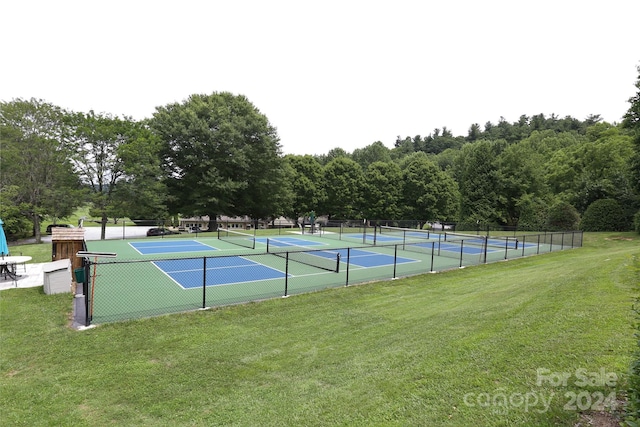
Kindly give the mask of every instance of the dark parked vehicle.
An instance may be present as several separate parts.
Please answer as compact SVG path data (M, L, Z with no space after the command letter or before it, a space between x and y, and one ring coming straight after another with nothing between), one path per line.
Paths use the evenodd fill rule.
M147 232L147 236L161 236L166 235L181 234L177 231L174 231L166 228L150 228Z
M47 226L46 230L46 234L52 234L52 229L55 228L74 228L74 226L70 224L51 224Z

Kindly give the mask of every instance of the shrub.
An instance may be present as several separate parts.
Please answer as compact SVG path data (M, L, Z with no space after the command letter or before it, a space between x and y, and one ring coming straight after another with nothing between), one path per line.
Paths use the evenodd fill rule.
M640 211L639 211L635 214L634 219L634 228L637 233L640 234Z
M628 220L622 207L615 199L599 199L590 204L584 214L580 223L580 229L584 231L622 231L628 229Z
M523 197L516 203L520 213L517 225L519 230L543 230L547 227L547 223L549 207L543 200L531 197L527 195Z
M547 228L551 230L576 230L580 221L580 216L575 207L566 202L557 202L549 208L547 219Z

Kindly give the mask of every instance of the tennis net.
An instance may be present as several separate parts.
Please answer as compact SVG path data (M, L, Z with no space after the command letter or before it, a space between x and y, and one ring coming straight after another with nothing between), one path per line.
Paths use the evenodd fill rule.
M418 229L404 228L388 226L380 226L380 235L382 236L396 238L404 244L419 242L422 242L431 238L432 238L431 234L429 230L422 230Z
M337 273L339 272L340 254L337 252L325 250L302 250L300 251L270 252L272 254L290 261L294 261L305 265Z
M251 249L255 249L255 235L250 234L228 229L218 229L218 239L235 245Z
M415 242L411 243L407 242L408 243L403 244L402 249L409 252L419 253L426 254L435 254L436 246L436 242L430 242L424 241L426 242Z
M477 235L458 233L446 232L444 238L445 241L450 242L458 242L463 241L465 245L485 246L497 248L518 249L519 242L517 238L506 236L489 236Z
M299 250L303 251L305 250L309 250L309 248L305 246L296 244L289 241L285 241L279 240L275 238L267 238L267 252L271 253L278 252L295 251Z
M350 225L340 224L339 229L333 228L333 231L329 231L326 227L323 230L322 236L326 238L352 242L364 245L376 245L376 229L375 227L355 225Z

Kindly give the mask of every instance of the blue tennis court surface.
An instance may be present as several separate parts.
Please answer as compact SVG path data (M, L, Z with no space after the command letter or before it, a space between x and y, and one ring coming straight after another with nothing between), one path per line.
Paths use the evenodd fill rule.
M212 257L206 258L206 277L203 277L204 263L204 258L190 259L179 259L153 262L156 266L182 287L187 289L194 288L201 288L204 282L208 286L224 285L282 278L286 276L284 272L264 265L239 256L230 257Z
M415 262L419 262L418 260L401 257L395 257L391 255L384 254L358 249L341 249L332 252L336 252L340 253L341 259L345 263L348 255L350 264L353 265L366 268L387 266L394 264L394 258L397 264Z
M348 254L350 255L350 264L359 267L377 267L393 265L395 256L358 249L351 249L349 253L347 249L333 249L321 250L315 249L311 255L330 259L334 259L339 252L342 262L346 262ZM323 246L325 243L316 242L293 237L285 237L283 238L273 239L269 238L269 245L286 249L287 247L296 248L303 248L309 246ZM418 262L417 260L408 258L397 257L395 262L400 263ZM267 243L267 238L255 240L263 243Z
M281 236L283 237L256 238L257 243L267 244L269 241L269 245L274 247L285 248L289 247L293 248L297 248L301 247L305 248L307 247L324 246L325 244L320 242L314 241L293 237Z
M159 254L176 253L193 252L219 250L211 246L192 240L179 240L169 239L167 240L159 240L140 242L130 242L129 244L142 255Z
M441 243L439 246L440 251L441 250L455 252L460 253L461 251L466 254L475 255L479 255L485 252L482 247L477 247L469 245L452 244L446 243ZM492 252L494 251L488 248L487 252ZM438 249L438 243L434 248ZM428 244L429 249L431 246L431 244Z

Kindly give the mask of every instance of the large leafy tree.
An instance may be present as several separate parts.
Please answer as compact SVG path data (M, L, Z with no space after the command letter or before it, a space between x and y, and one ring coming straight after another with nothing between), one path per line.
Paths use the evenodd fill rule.
M20 238L24 238L32 235L33 231L33 222L23 214L28 208L25 203L16 204L16 200L19 200L20 187L13 185L0 185L0 218L3 222L3 228L9 240L16 240Z
M543 178L539 171L544 162L544 158L537 151L532 149L530 144L520 143L508 146L500 155L497 160L501 179L503 200L504 216L508 225L517 225L522 212L522 208L530 205L531 196L536 195L543 198L546 193Z
M472 144L466 144L462 149L456 161L455 175L459 184L460 196L460 218L463 222L506 223L506 215L503 209L504 201L501 176L497 159L505 146L504 142L483 140Z
M210 228L215 228L217 215L249 215L257 219L282 211L287 189L283 184L281 148L276 130L262 113L244 96L223 92L209 95L192 95L186 101L157 108L148 124L163 142L162 155L170 198L170 210L174 213L193 215L208 215L211 221Z
M346 157L336 157L327 164L324 168L324 178L323 183L327 199L321 213L329 214L330 218L343 219L362 219L362 205L363 173L362 168L354 161Z
M90 195L92 207L91 214L101 218L101 239L105 238L108 217L116 218L143 212L154 215L154 219L164 215L162 202L157 196L163 192L156 184L144 185L158 180L160 169L154 166L154 158L158 151L149 132L141 125L128 118L121 118L106 114L90 113L75 113L68 116L67 120L71 129L67 136L67 144L73 151L72 159L76 170Z
M36 242L41 243L40 224L42 217L48 216L55 219L68 216L83 202L78 194L80 186L69 159L70 153L62 141L64 130L63 120L65 113L61 108L38 99L17 99L12 102L0 102L0 130L2 149L1 159L2 171L0 178L0 192L13 187L17 191L11 191L11 203L19 207L19 211L32 222Z
M631 131L634 142L635 152L631 160L631 171L633 183L636 192L640 194L640 65L637 67L638 77L635 85L638 92L628 100L631 105L624 117L623 126Z
M581 158L582 170L575 192L570 200L580 213L585 212L589 205L598 200L612 198L628 208L637 205L637 198L633 193L633 188L629 161L633 156L633 144L629 136L621 134L619 127L610 125L606 123L600 123L589 128L590 142L581 146L577 156Z
M452 220L457 210L458 188L452 177L441 170L435 162L422 152L418 152L407 157L399 164L402 171L402 184L404 212L403 216L408 219L441 220Z
M632 188L629 161L633 153L633 147L630 136L621 134L619 127L605 123L598 123L588 129L586 137L581 138L578 142L555 151L544 165L546 171L545 180L555 195L575 206L580 213L584 212L590 204L599 199L613 198L627 206L631 206L635 203Z
M284 213L288 216L296 220L307 213L313 211L319 211L326 198L323 182L323 168L317 159L310 155L288 155L284 158L286 164L291 167L292 174L290 178L290 182L293 199Z
M377 141L363 148L354 150L351 157L355 161L360 164L360 165L366 171L369 165L375 162L391 162L391 150L386 147L381 141Z
M366 170L364 177L363 194L363 213L366 218L375 219L400 219L402 212L401 204L402 200L402 173L399 166L395 163L378 161L370 164Z
M116 212L124 212L129 218L152 219L164 219L168 214L166 207L166 189L161 162L160 151L162 147L161 142L142 122L125 121L126 143L118 145L117 154L122 162L122 173L121 178L114 190L113 199L113 207Z
M337 158L342 157L350 158L350 154L340 147L337 147L330 150L326 155L322 155L316 156L317 160L321 163L322 166L326 166L328 163Z

